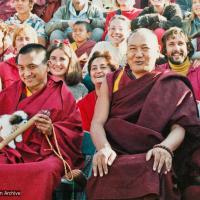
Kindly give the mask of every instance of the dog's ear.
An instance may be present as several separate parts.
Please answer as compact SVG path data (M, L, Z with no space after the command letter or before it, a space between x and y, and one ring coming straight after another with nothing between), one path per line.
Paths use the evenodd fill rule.
M19 115L14 114L12 115L11 116L9 120L10 124L13 125L18 124L23 121L23 118Z

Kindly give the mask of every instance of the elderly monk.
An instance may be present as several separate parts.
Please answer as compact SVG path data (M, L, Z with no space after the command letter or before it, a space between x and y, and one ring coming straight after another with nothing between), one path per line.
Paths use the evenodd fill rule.
M23 133L23 142L16 142L16 149L12 149L7 146L0 151L0 191L4 190L17 191L21 194L18 196L13 196L12 199L36 200L50 200L52 196L53 191L60 181L64 171L63 163L53 152L50 148L49 144L46 139L45 135L47 135L54 149L56 149L56 141L63 157L73 169L82 166L82 158L80 152L80 146L82 139L82 132L79 112L76 108L76 104L72 95L68 90L66 86L62 81L54 79L47 75L48 70L47 65L46 49L42 45L36 44L28 44L19 51L16 61L19 72L20 80L4 90L0 94L0 114L10 114L17 110L23 110L31 117L35 115L36 120L34 125ZM49 110L50 116L39 113L42 110ZM11 198L5 196L4 199Z
M160 199L165 200L176 200L180 199L180 195L175 177L176 172L179 178L185 175L187 168L186 161L189 162L190 155L199 144L199 131L200 124L197 114L197 109L190 83L185 77L169 72L154 71L156 59L159 55L159 49L158 42L155 36L149 29L139 29L132 33L128 40L128 46L127 57L128 65L111 74L107 77L107 81L103 82L100 90L100 94L97 100L95 111L91 126L91 134L97 150L93 160L93 167L94 175L90 180L87 187L88 197L93 200L100 199L113 199L156 200ZM178 162L172 166L172 160Z

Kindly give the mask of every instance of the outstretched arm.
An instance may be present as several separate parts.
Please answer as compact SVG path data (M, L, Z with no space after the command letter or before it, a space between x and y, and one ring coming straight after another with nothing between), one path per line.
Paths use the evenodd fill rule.
M102 84L100 91L100 94L98 98L96 103L95 110L93 118L91 125L91 130L90 130L92 138L93 141L96 147L97 151L93 158L93 168L94 176L97 176L98 172L100 176L104 176L102 175L108 173L108 165L112 165L112 164L116 157L116 154L112 149L106 137L106 134L104 129L104 125L108 117L109 113L109 97L108 86L106 81L105 80Z

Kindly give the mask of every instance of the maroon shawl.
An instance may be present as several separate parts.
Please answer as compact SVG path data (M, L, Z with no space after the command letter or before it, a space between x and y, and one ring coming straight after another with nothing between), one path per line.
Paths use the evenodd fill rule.
M89 56L90 54L90 53L93 47L95 46L96 42L92 40L89 40L87 41L75 50L76 55L78 56L76 57L80 57L82 54L87 53Z
M155 194L164 200L171 200L180 199L179 192L173 186L174 184L171 172L166 175L161 173L160 175L152 170L152 166L153 158L148 162L145 161L146 152L151 149L154 145L162 142L169 132L171 125L177 123L184 127L187 132L185 140L187 144L184 150L190 153L193 149L191 144L187 141L194 141L198 138L197 144L199 145L199 135L196 135L195 130L200 130L200 123L197 117L197 109L189 81L184 77L170 73L155 72L147 74L138 79L130 80L125 70L122 79L126 82L126 86L121 88L116 92L111 95L111 105L109 117L104 127L106 131L108 140L113 148L118 154L117 158L109 170L109 174L101 178L92 177L88 185L88 195L89 199L119 199L138 198L150 194ZM112 91L114 81L118 71L108 76L109 91ZM183 150L179 154L183 155ZM184 156L188 157L185 152Z
M25 199L32 200L36 198L39 200L44 200L51 199L52 193L55 188L60 181L60 179L63 173L63 164L53 153L49 148L46 138L33 126L23 134L23 142L17 143L16 146L17 146L16 150L7 147L0 151L0 173L1 177L0 182L0 190L19 190L21 193L20 199ZM76 107L75 101L72 95L62 81L56 81L49 77L47 85L45 88L29 97L23 98L24 86L21 81L18 81L0 93L0 114L10 114L17 110L23 110L31 117L42 110L49 110L51 114L50 117L53 123L59 146L63 156L73 168L80 167L82 160L80 151L80 147L82 139L80 115ZM53 144L54 142L53 137L51 139ZM36 193L38 197L34 197Z
M0 63L0 76L2 84L2 87L3 89L6 88L12 84L16 81L20 79L19 76L18 69L16 65L16 62L15 57L12 57L7 60Z

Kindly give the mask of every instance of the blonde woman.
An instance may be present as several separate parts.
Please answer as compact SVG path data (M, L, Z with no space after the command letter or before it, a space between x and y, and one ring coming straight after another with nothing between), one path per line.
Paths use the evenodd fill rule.
M19 80L19 76L17 67L15 59L15 56L19 51L22 47L30 43L38 43L38 40L36 31L30 26L26 24L27 25L21 25L18 27L16 29L13 35L13 47L16 54L12 57L5 61L0 63L0 71L1 85L1 89L3 89L11 85L14 81Z
M184 19L183 24L183 29L186 34L191 38L193 38L192 41L192 43L194 47L195 52L193 56L192 55L192 59L200 59L200 0L192 0L192 13L188 17ZM199 65L199 62L198 63Z

